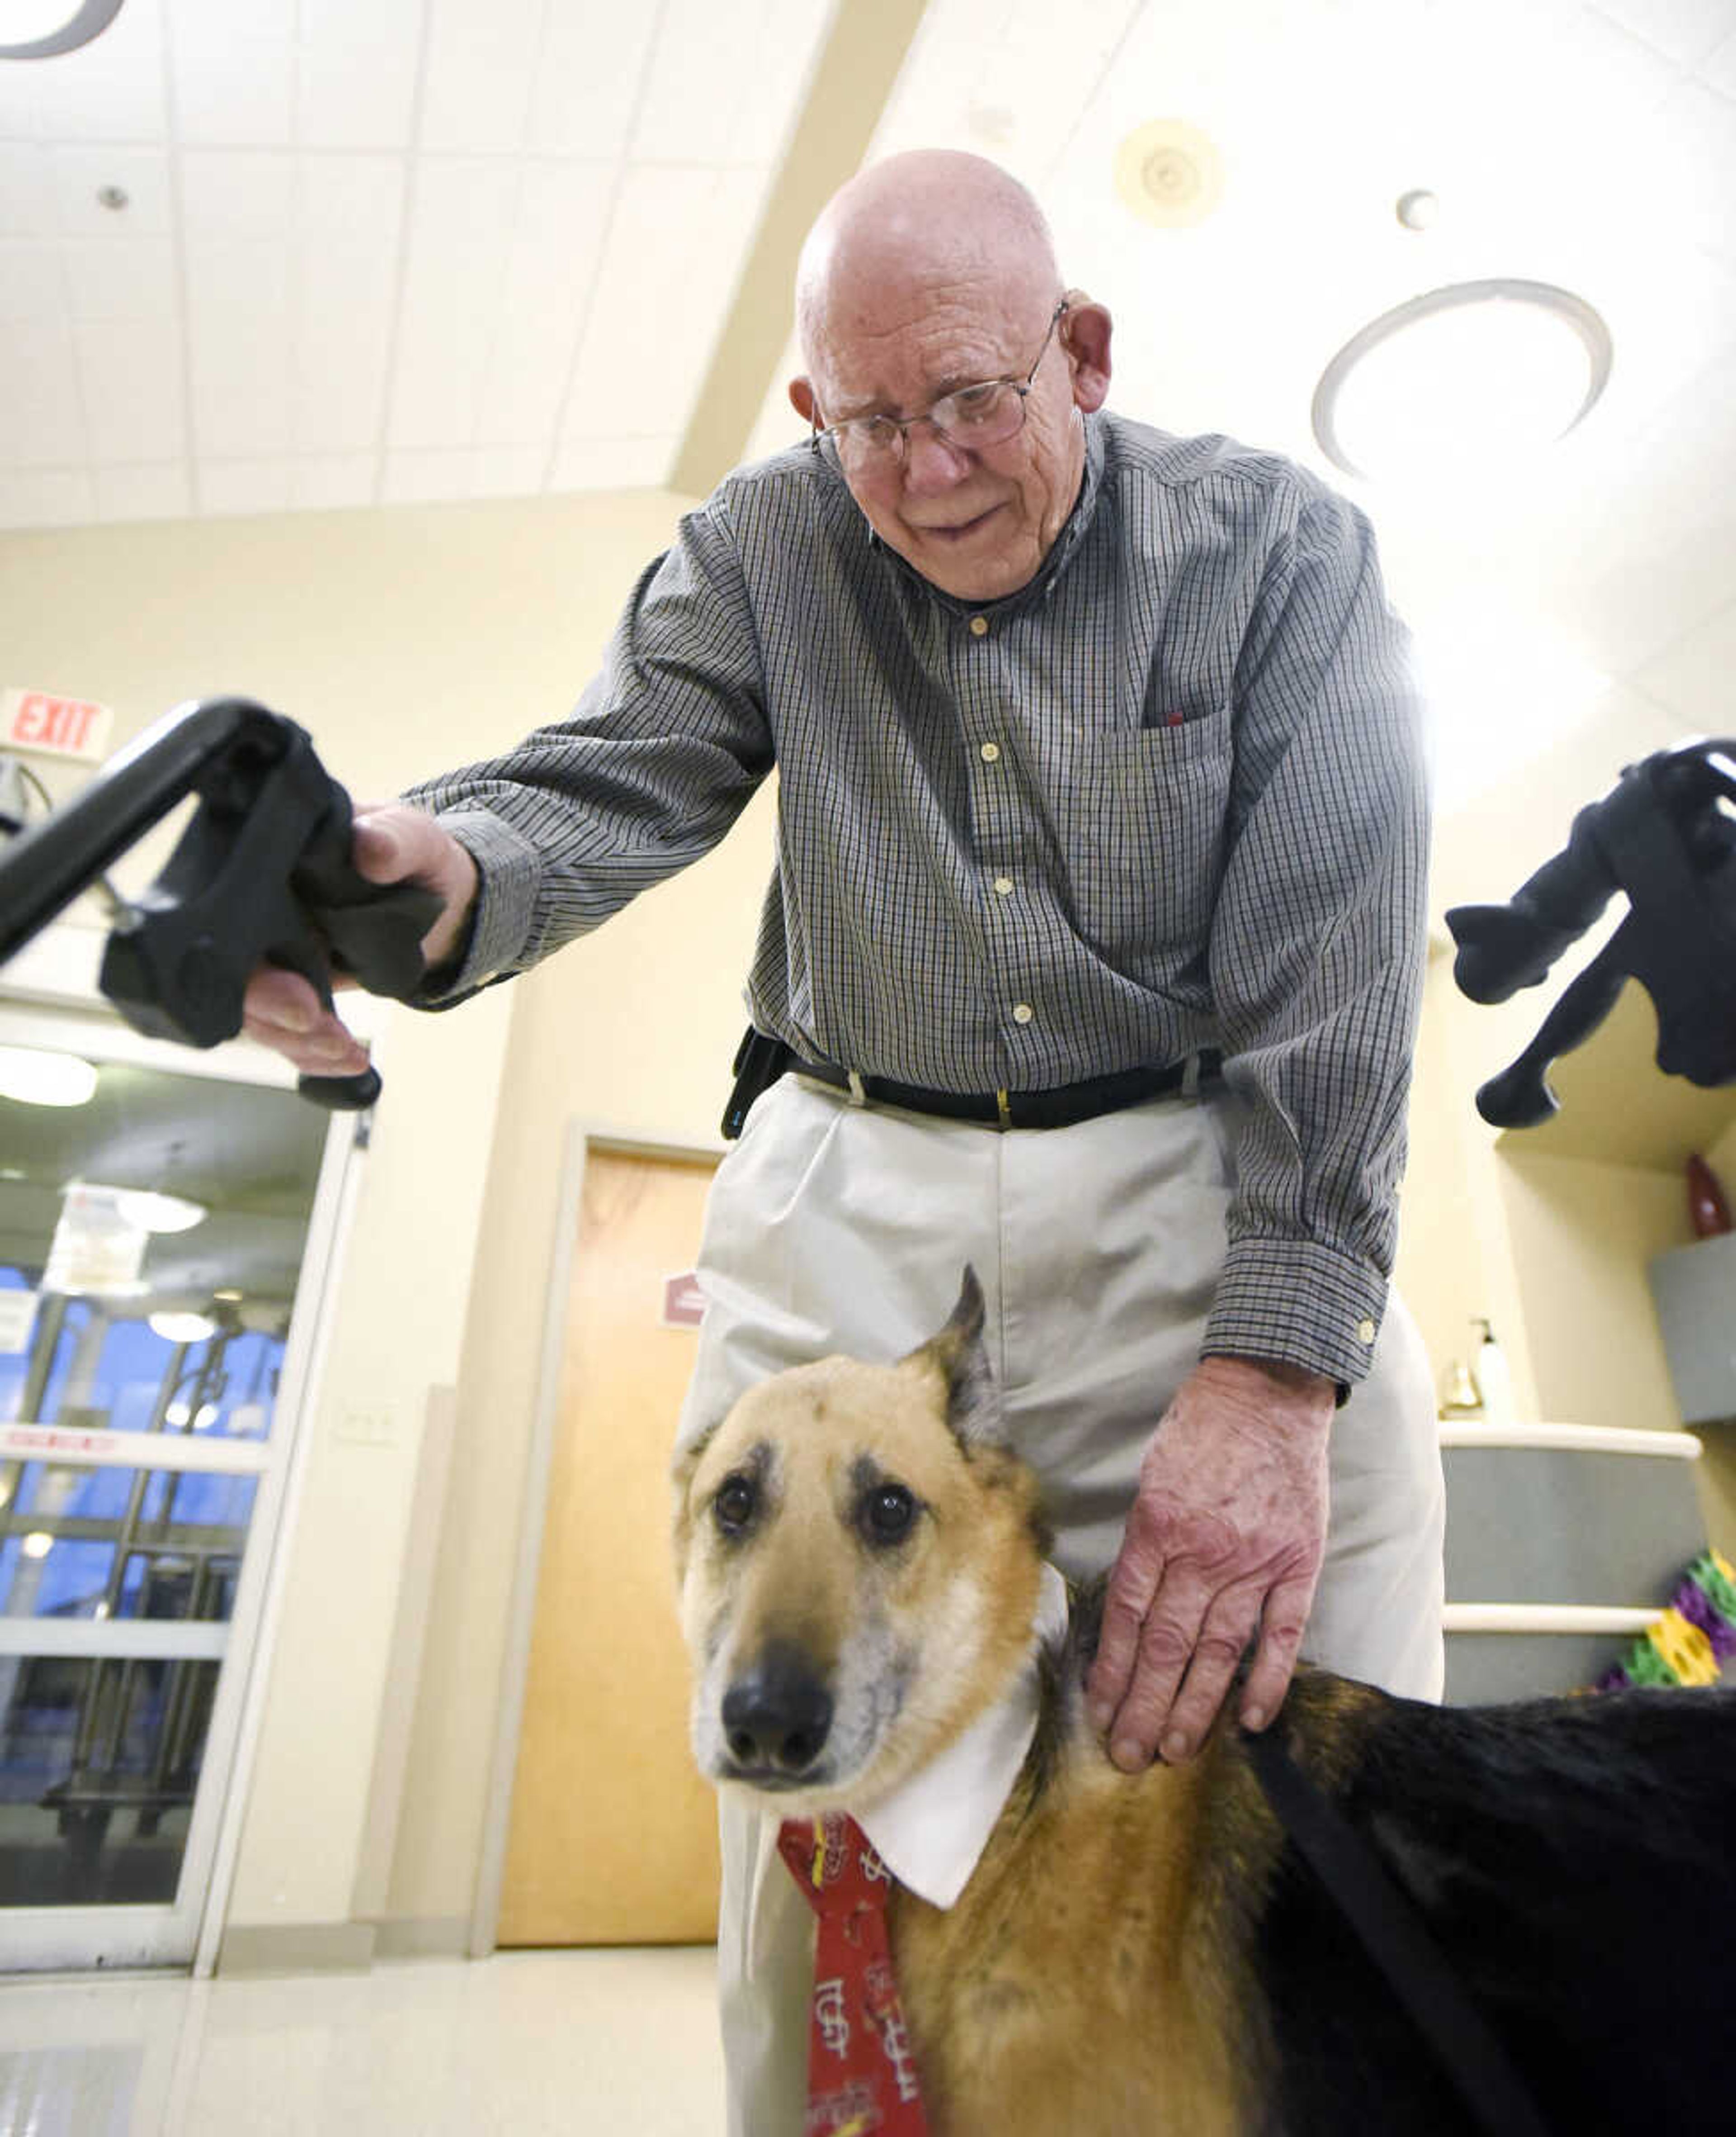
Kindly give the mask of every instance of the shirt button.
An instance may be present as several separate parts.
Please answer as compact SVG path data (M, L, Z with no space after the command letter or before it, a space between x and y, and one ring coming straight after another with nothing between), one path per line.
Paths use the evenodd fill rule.
M998 744L991 741L984 743L980 749L980 755L983 761L991 763L997 762L1000 756L1000 749Z
M1014 888L1013 879L1005 876L1000 876L994 879L993 888L998 895L1004 897L1010 894Z
M1033 1020L1035 1012L1029 1004L1020 1002L1014 1005L1012 1013L1014 1020L1020 1025L1027 1025Z
M974 635L980 637L987 634L990 626L988 619L981 614L970 617L969 627Z
M1365 1345L1373 1345L1377 1333L1374 1322L1370 1318L1365 1318L1359 1324L1356 1333L1360 1341Z

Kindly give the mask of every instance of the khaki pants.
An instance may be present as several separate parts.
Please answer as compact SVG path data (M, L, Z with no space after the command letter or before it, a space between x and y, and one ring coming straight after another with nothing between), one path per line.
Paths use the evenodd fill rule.
M1103 1572L1116 1556L1143 1451L1172 1394L1194 1365L1218 1273L1233 1180L1231 1100L1167 1098L1066 1129L1006 1132L850 1103L829 1088L787 1076L760 1098L713 1186L699 1267L709 1303L681 1432L690 1438L721 1417L742 1390L774 1371L835 1351L889 1361L928 1338L951 1312L968 1259L987 1297L986 1340L1014 1443L1043 1477L1058 1564L1075 1577ZM1431 1374L1413 1322L1393 1299L1368 1376L1333 1422L1328 1551L1302 1651L1311 1660L1400 1693L1435 1700L1442 1693L1444 1499ZM726 1806L722 1823L723 1881L717 1962L732 2137L800 2137L813 1919L775 1854L776 1821Z

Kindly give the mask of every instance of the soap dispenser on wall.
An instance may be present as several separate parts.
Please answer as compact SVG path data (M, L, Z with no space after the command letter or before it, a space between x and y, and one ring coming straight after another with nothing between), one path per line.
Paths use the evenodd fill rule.
M1473 1368L1482 1400L1484 1417L1490 1423L1503 1424L1515 1422L1515 1412L1509 1363L1487 1318L1477 1318L1473 1324L1482 1331Z

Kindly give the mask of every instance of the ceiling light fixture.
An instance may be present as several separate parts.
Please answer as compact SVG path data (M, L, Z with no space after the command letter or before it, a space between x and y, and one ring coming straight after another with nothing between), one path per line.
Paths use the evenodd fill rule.
M30 60L55 56L78 49L103 33L119 13L124 0L0 0L0 59Z
M167 1342L185 1346L207 1341L216 1331L216 1322L209 1316L191 1312L160 1311L148 1316L149 1329Z
M98 1071L94 1064L75 1055L36 1048L0 1046L0 1097L25 1104L72 1108L89 1103L97 1087Z
M189 1230L204 1220L208 1213L203 1205L183 1198L151 1191L112 1190L118 1210L125 1221L150 1234L174 1234Z
M1138 128L1123 139L1115 155L1115 184L1122 202L1143 220L1165 229L1189 227L1204 221L1218 206L1224 191L1224 166L1217 148L1204 133L1180 120L1156 120Z
M1586 300L1554 285L1507 277L1449 285L1393 308L1355 333L1329 362L1315 390L1311 411L1314 436L1332 465L1355 477L1424 472L1434 477L1531 453L1568 435L1600 399L1612 368L1612 342L1604 319Z

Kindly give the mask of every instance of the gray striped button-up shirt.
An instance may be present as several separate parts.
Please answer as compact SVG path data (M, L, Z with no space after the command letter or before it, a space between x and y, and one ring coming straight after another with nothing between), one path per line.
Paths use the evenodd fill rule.
M484 881L469 948L446 999L526 967L715 844L774 765L779 772L778 855L746 989L752 1020L804 1054L914 1084L977 1093L1041 1088L1218 1047L1243 1109L1228 1247L1205 1348L1297 1362L1349 1383L1365 1373L1388 1278L1425 937L1426 808L1406 637L1385 605L1369 530L1359 514L1291 464L1218 438L1181 440L1103 414L1086 419L1087 467L1077 504L1036 579L1011 596L975 606L939 592L874 537L833 464L803 446L730 476L639 582L600 674L569 720L537 731L511 752L415 790L477 857Z

